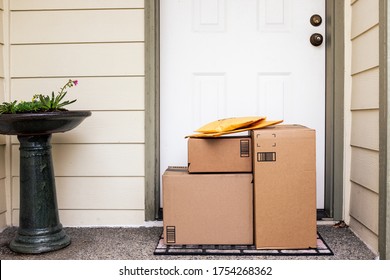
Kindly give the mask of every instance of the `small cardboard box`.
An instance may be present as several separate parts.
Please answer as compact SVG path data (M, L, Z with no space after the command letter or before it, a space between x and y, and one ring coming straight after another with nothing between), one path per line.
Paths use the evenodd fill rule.
M248 137L229 137L207 138L188 138L188 171L191 173L217 173L252 172L252 156L251 137L247 136Z
M253 177L251 173L228 174L189 174L186 168L168 168L163 175L163 212L164 242L171 245L176 244L253 244Z
M278 126L252 131L254 157L254 200L255 242L256 248L316 248L316 173L315 130L299 125L278 125Z

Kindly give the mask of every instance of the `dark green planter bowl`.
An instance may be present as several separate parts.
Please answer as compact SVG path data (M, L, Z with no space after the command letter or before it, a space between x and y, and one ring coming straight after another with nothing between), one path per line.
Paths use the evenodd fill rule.
M0 115L0 134L13 135L17 135L20 143L20 202L19 225L18 231L16 237L11 241L10 246L11 250L21 253L37 254L61 249L69 245L71 241L69 236L65 233L59 219L56 192L54 170L52 161L51 146L50 142L52 133L66 132L76 127L87 117L91 115L91 111L61 111L57 112L16 114L4 114Z
M49 134L68 131L76 127L87 117L91 115L91 111L81 110L83 111L59 111L53 112L31 113L9 114L0 114L0 134L13 135L36 135Z

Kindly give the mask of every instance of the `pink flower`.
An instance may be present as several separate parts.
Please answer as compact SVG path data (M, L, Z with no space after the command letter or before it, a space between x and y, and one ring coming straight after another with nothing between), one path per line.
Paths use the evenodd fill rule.
M78 83L78 80L73 80L73 83L76 87Z

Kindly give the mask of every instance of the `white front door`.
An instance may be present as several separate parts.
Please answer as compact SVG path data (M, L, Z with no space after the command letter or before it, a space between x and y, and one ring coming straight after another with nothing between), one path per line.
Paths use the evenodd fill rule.
M161 173L170 165L187 165L187 142L184 137L205 123L223 118L255 115L266 116L269 120L283 119L285 124L301 124L317 130L317 208L324 208L325 91L325 42L318 46L311 45L310 36L315 33L321 34L325 39L325 0L161 0L160 15L161 20L160 57L161 84L160 91L160 150ZM309 20L316 14L320 15L322 22L317 26Z

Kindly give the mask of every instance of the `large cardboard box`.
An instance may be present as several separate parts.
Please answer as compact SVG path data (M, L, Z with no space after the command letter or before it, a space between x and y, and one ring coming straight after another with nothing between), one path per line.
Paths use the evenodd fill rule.
M315 130L299 125L278 125L278 126L252 131L254 157L254 200L255 242L256 248L316 248L316 185Z
M188 171L191 173L217 173L252 172L252 156L251 137L247 136L248 137L229 137L207 138L188 138Z
M253 244L253 177L251 173L228 174L189 174L185 168L168 168L164 174L162 179L163 185L163 212L164 242L167 244Z

